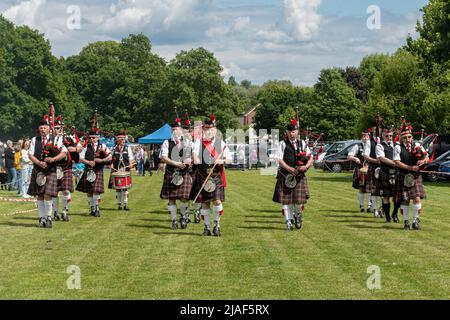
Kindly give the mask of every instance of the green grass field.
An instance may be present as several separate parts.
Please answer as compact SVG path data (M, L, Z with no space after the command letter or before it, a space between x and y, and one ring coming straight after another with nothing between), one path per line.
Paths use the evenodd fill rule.
M222 237L202 237L203 225L190 223L187 230L171 231L166 202L158 199L163 176L134 177L130 198L131 212L117 211L114 193L110 190L102 197L102 218L94 218L88 215L88 205L84 194L75 193L70 207L70 223L55 222L53 229L41 229L37 227L37 212L10 214L16 211L34 209L34 204L0 201L0 299L450 299L450 187L449 183L427 184L426 189L428 196L423 205L424 211L421 218L423 230L404 232L401 224L387 224L371 215L358 213L356 191L351 186L351 174L331 174L311 170L308 174L311 197L304 215L304 226L302 230L286 231L279 205L271 201L275 180L273 176L261 176L258 171L244 172L228 171L228 186L221 225ZM81 271L81 290L68 290L66 282L70 275L65 272L69 265L78 265ZM373 264L381 269L381 290L368 290L366 283L370 275L367 270ZM9 194L2 190L0 197Z

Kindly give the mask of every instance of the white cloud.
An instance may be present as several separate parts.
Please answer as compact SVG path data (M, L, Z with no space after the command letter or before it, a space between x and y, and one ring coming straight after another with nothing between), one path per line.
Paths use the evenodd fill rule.
M247 17L239 17L235 19L233 29L234 31L239 32L243 30L250 25L250 17L246 16Z
M114 16L105 20L100 29L106 32L132 30L142 27L149 23L152 15L152 10L148 8L127 7L116 12Z
M319 29L322 18L317 12L322 0L284 0L285 18L289 33L294 39L299 41L310 40L316 35Z
M24 1L7 9L3 14L7 19L13 22L17 25L26 25L35 28L38 26L36 22L38 13L41 8L46 2L46 0L31 0L29 1Z

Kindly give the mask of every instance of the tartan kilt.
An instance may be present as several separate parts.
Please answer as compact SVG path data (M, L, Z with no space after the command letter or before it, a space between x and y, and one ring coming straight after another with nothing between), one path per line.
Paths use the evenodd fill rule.
M377 179L375 177L375 171L376 167L372 166L369 165L367 177L367 193L372 193L370 194L375 195L377 183L378 183Z
M396 202L409 202L409 200L413 200L414 198L418 197L422 199L426 197L426 194L424 189L422 175L418 174L415 179L415 186L408 188L404 186L404 178L405 174L398 172L396 176L396 181L394 189L394 196Z
M68 191L72 192L74 191L73 176L73 172L72 168L70 168L65 170L64 171L64 175L62 179L60 180L58 180L58 191Z
M389 173L384 172L380 170L380 175L378 180L377 181L376 189L375 194L376 196L387 197L392 197L394 196L394 192L395 184L394 185L389 182Z
M57 197L58 195L58 184L56 175L56 171L54 172L50 172L46 174L46 183L45 185L41 187L37 185L36 181L38 170L37 172L35 168L33 168L31 177L30 182L29 188L27 192L30 196L47 195L53 197Z
M173 174L166 170L164 177L163 185L161 189L160 196L161 199L189 199L191 191L193 184L193 180L191 176L188 171L182 172L183 182L180 186L176 186L170 182L172 181Z
M117 190L113 187L113 183L112 174L113 173L111 169L111 172L108 183L108 189L110 189ZM130 173L130 178L132 184L132 177ZM123 190L130 190L128 189L120 189ZM128 170L127 172L129 172ZM120 191L119 189L118 191ZM131 186L130 187L131 189Z
M367 174L364 180L364 185L361 186L359 181L361 173L360 172L360 168L358 168L356 167L353 172L353 174L352 187L359 190L362 188L362 193L368 193L371 191L368 191L368 177Z
M216 200L220 200L221 202L225 202L225 187L224 189L221 173L211 176L214 180L216 184L216 188L214 192L209 193L203 189L196 201L196 203L202 203ZM189 200L194 200L195 197L205 181L207 175L203 176L198 170L196 176L194 183L190 196Z
M306 204L309 197L309 191L307 183L307 178L305 175L302 177L297 177L297 184L295 188L291 189L286 186L284 181L286 177L279 171L277 175L277 180L272 201L280 203L284 205L293 204Z
M77 191L89 194L98 193L100 194L104 193L104 178L103 169L96 169L92 170L96 173L96 179L95 181L91 183L86 180L87 176L87 171L85 170L77 185L76 189Z

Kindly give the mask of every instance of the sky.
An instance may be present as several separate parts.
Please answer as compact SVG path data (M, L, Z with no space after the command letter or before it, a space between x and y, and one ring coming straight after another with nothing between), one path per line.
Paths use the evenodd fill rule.
M213 52L223 68L222 74L226 80L232 75L239 82L245 79L255 84L261 84L268 80L291 80L295 85L312 86L316 81L321 69L335 67L357 66L365 55L375 53L393 53L404 44L408 35L417 36L415 30L416 23L421 17L420 9L426 4L427 0L107 0L1 0L0 13L17 25L27 25L40 31L51 43L53 55L66 57L78 54L84 46L92 42L111 40L118 41L132 33L142 33L150 38L153 52L169 61L181 50L203 47Z

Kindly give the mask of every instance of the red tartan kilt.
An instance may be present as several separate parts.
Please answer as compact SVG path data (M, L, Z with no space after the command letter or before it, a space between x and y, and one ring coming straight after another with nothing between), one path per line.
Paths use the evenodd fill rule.
M284 205L293 204L306 204L308 199L310 198L309 193L307 182L307 178L305 175L301 178L297 178L297 184L295 188L291 189L285 186L285 176L279 172L278 172L276 184L272 201L280 203Z
M164 180L160 195L160 199L189 199L189 198L193 184L193 180L191 176L187 171L182 174L183 179L183 183L179 186L174 186L171 182L173 175L167 169L164 176Z
M58 191L68 191L72 192L74 191L73 176L73 172L71 168L69 169L64 170L64 175L62 179L60 180L58 180Z
M355 168L353 174L352 187L359 190L362 188L362 193L368 193L371 191L368 191L368 178L367 173L364 180L364 184L362 187L360 184L360 174L361 176L360 170L359 168Z
M41 187L37 185L36 181L37 175L37 171L33 168L31 177L30 182L29 188L27 192L30 196L47 195L53 197L57 197L58 195L58 184L56 174L56 172L51 172L46 175L46 183L45 185Z
M221 202L225 202L225 188L224 188L221 174L218 174L213 178L216 184L216 188L215 191L210 193L205 191L204 188L198 197L196 203L201 203L208 202L216 200L220 200ZM195 197L205 181L207 175L203 176L198 170L197 172L195 182L190 195L190 200L194 200Z
M380 175L378 180L377 181L375 194L376 196L387 197L393 197L394 195L394 185L392 185L389 181L389 174L382 171L380 171Z
M101 194L104 193L104 178L103 169L93 169L96 174L96 179L95 181L91 183L86 180L87 176L86 170L84 171L82 176L76 188L77 191L89 194L97 193Z
M376 178L375 177L375 171L376 167L371 166L370 165L368 169L367 180L367 193L372 193L370 194L375 195L377 184L378 183Z
M113 183L112 174L113 173L111 170L111 172L108 183L108 189L110 189L117 190L113 187ZM123 190L130 190L128 189L120 189ZM130 178L131 180L131 176L130 174ZM118 191L120 191L119 189ZM131 189L131 186L130 187Z
M408 188L404 186L404 177L405 175L401 173L397 173L395 186L394 191L395 202L408 202L414 198L418 197L422 199L426 197L426 194L424 189L422 175L419 173L415 179L415 186Z

